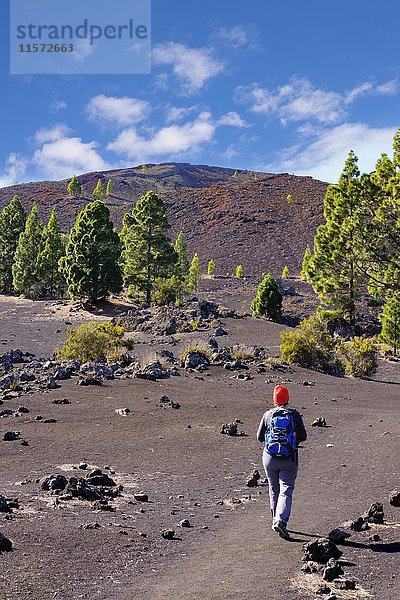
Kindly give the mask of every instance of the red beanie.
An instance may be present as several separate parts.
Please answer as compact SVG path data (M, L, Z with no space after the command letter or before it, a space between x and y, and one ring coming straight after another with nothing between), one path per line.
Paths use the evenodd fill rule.
M274 389L273 394L273 400L276 405L283 405L288 403L289 401L289 391L285 386L281 385L277 385Z

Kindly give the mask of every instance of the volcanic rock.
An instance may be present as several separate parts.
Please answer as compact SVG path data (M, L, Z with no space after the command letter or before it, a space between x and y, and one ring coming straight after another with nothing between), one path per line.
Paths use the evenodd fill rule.
M8 503L5 497L1 495L0 496L0 512L3 513L12 513L11 508Z
M320 417L312 422L312 427L327 427L326 421L325 418L321 417Z
M360 532L369 529L369 526L365 519L361 516L349 524L351 530Z
M170 400L168 396L164 395L160 398L160 403L162 406L167 407L173 409L178 409L181 407L180 403Z
M183 366L186 368L190 368L195 369L202 366L207 368L210 364L209 359L201 353L196 351L192 351L187 354L184 361Z
M350 534L338 528L331 530L328 535L329 540L336 544L339 544L345 542L345 540L352 536Z
M325 581L331 582L338 577L343 574L343 570L340 564L335 560L331 557L323 570L322 577Z
M377 502L372 504L369 508L362 516L364 520L370 523L380 524L384 524L384 511L382 503Z
M93 385L100 386L102 385L102 380L90 374L86 376L81 376L77 382L77 385L84 386L89 386Z
M183 528L190 528L191 526L190 521L187 519L183 519L179 522L179 526Z
M238 431L237 423L235 422L231 422L233 423L223 424L221 429L220 434L225 434L230 436L234 436L237 435Z
M96 469L88 474L86 478L87 483L94 486L103 486L110 487L117 486L114 480L100 470Z
M392 491L389 496L389 504L395 507L400 507L400 491L395 491Z
M68 481L66 477L60 474L56 474L45 478L41 483L41 489L45 491L53 491L57 492L62 491L66 488Z
M337 559L343 554L342 553L335 544L329 540L321 538L314 541L307 542L303 545L304 557L304 561L311 561L323 564L327 564L330 558Z
M246 486L249 487L256 487L258 486L258 482L260 479L260 474L258 470L259 469L254 469L250 474L248 478L247 477Z
M122 416L128 416L131 412L132 411L128 408L123 408L121 409L115 409L115 413L116 413Z
M146 493L142 492L138 492L133 494L136 501L141 502L148 502L148 496Z
M160 532L161 534L161 536L165 539L170 540L174 539L175 535L175 531L171 529L164 529Z
M1 533L0 534L0 554L3 552L8 552L12 550L12 544L11 540L6 537Z
M3 434L3 441L12 441L20 439L20 432L16 431L9 431Z
M356 586L356 581L351 579L340 579L336 581L334 581L335 586L337 589L346 590L355 590Z

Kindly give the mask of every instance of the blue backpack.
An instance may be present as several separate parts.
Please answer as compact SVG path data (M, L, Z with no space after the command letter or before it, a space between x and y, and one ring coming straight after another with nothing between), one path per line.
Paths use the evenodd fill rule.
M283 408L275 410L268 420L267 427L267 431L265 435L266 450L270 455L278 457L293 457L297 447L297 445L294 418L292 412L288 409Z

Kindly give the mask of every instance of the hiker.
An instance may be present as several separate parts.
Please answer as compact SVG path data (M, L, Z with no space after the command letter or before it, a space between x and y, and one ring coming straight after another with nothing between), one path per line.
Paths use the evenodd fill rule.
M298 470L298 445L307 439L307 435L302 417L296 409L288 407L289 401L289 391L284 385L278 385L274 388L273 397L274 407L263 414L257 433L258 442L265 442L263 454L263 464L269 484L269 492L272 517L272 529L285 539L290 539L287 527L291 511L292 497Z

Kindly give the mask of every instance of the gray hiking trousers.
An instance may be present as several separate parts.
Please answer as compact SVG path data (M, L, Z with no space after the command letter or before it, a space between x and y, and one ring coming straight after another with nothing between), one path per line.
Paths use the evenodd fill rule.
M292 497L298 470L298 461L290 458L280 458L269 455L265 449L263 455L263 464L269 485L269 493L271 510L274 522L279 522L284 524L288 523L291 511L292 501Z

